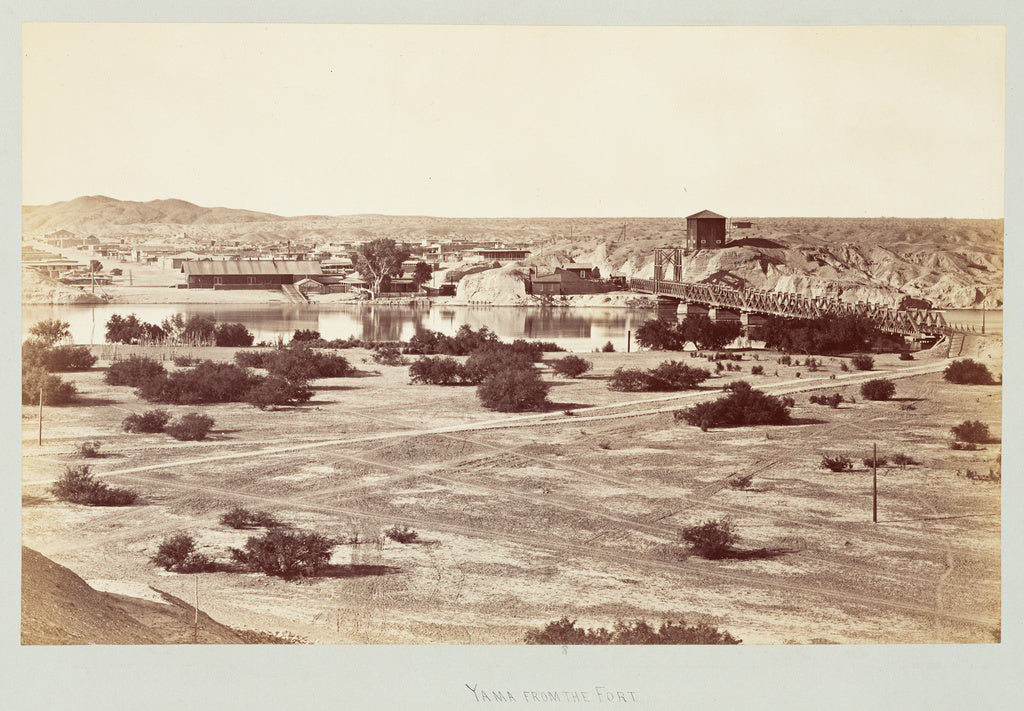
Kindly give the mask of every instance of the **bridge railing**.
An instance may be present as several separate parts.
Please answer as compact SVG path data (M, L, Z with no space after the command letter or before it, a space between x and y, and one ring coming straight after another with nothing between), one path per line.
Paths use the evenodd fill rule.
M673 297L687 303L697 303L717 308L733 309L747 313L757 313L783 317L812 319L825 316L848 317L853 316L868 318L882 331L906 335L941 334L951 330L941 313L927 310L900 310L864 302L850 303L824 297L807 297L797 294L751 289L737 289L717 284L678 282L635 278L628 281L631 290Z

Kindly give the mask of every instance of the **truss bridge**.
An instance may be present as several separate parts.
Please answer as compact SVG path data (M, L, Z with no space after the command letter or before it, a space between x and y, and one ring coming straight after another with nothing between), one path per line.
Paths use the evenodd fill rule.
M629 279L629 290L656 295L661 303L669 307L681 304L694 305L730 312L736 317L752 315L807 319L826 317L860 317L868 319L882 332L921 338L948 334L956 329L949 326L940 312L916 309L896 309L869 303L850 303L823 297L807 297L795 294L746 288L740 288L708 283L692 283L659 279ZM661 264L656 264L655 274L661 271Z

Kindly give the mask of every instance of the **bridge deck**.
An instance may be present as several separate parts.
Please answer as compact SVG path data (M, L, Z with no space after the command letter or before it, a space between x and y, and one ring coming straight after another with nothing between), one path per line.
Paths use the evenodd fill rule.
M641 279L629 279L630 290L678 299L682 302L699 304L747 313L806 319L834 316L840 317L853 316L868 318L883 332L912 336L939 335L956 330L948 325L941 313L925 310L900 310L868 303L848 303L824 297L806 297L795 294L754 289L739 289L713 284Z

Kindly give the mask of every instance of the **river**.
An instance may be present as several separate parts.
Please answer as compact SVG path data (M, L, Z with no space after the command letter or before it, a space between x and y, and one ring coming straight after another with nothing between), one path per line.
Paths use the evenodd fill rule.
M354 337L374 341L407 340L419 330L427 329L452 335L464 323L476 329L486 325L505 341L520 338L553 341L570 350L580 352L592 351L611 341L617 350L625 350L628 333L656 315L654 310L591 307L583 308L554 308L434 305L421 307L363 304L306 305L268 305L165 304L53 305L22 305L23 331L40 320L55 318L70 323L74 343L104 343L105 325L112 314L126 316L134 312L142 321L157 323L175 314L212 316L219 322L241 322L254 334L256 341L274 342L279 335L288 340L296 329L318 330L325 339ZM948 310L943 312L948 323L972 327L981 333L983 320L986 333L1002 334L1002 310Z
M452 335L465 323L476 329L485 325L505 341L519 338L552 341L574 352L592 351L611 341L617 350L626 350L627 331L635 331L640 324L656 315L654 310L591 307L583 308L557 308L458 306L437 305L420 307L362 304L339 304L310 306L277 304L272 305L160 304L111 304L107 305L22 305L23 331L38 321L56 318L70 323L74 343L104 343L106 321L114 314L126 316L134 312L141 320L157 324L175 314L212 316L219 322L241 322L254 334L256 341L274 342L279 335L288 340L296 329L318 330L325 339L356 337L364 340L381 341L407 340L419 330L427 329Z

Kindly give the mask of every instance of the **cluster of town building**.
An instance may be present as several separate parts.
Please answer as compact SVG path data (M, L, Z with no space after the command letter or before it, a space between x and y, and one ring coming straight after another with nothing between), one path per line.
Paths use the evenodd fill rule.
M178 245L147 238L121 238L106 242L93 235L82 236L60 229L34 241L38 246L23 246L22 266L67 283L110 283L110 274L101 274L80 260L63 257L64 249L86 254L86 261L100 257L126 263L154 264L177 271L183 276L178 288L243 289L279 289L303 299L306 295L348 291L369 292L370 284L355 268L350 256L364 241L322 243L311 246L296 244L289 241L260 245L238 241L211 241L207 244L183 235ZM473 265L500 265L527 260L531 253L530 246L452 239L443 242L407 244L410 254L399 273L382 284L383 294L422 294L428 296L454 295L457 281ZM529 289L534 295L549 296L601 293L626 287L623 275L601 274L596 266L569 261L553 269L529 268ZM712 249L726 246L726 218L706 210L687 217L687 249ZM418 264L426 264L435 277L425 279L416 273ZM191 247L183 252L182 242ZM442 269L445 276L435 276Z

